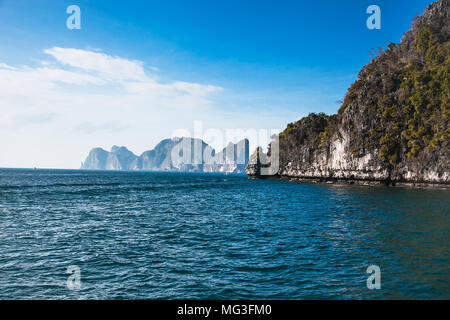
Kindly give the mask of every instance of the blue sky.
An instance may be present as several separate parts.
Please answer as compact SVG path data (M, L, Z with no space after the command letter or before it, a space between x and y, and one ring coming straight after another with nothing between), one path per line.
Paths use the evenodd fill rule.
M35 107L22 113L18 111L26 99L47 100L32 93L12 96L2 102L4 128L8 127L9 136L4 134L0 145L18 158L0 156L0 166L31 166L54 167L76 167L91 147L98 146L108 148L115 144L127 145L138 154L153 147L158 141L180 128L192 129L194 119L202 121L204 127L222 130L229 128L282 128L310 112L334 113L339 107L337 101L341 99L363 65L369 61L369 50L393 42L398 42L411 25L413 17L421 13L431 1L420 0L406 1L349 0L337 1L172 1L52 0L0 0L0 62L8 66L8 84L18 77L17 67L21 71L18 83L32 85L25 77L35 76L39 80L44 71L50 82L43 90L57 94L78 94L86 99L77 103L90 105L79 107L75 103L65 108L33 103ZM110 57L137 63L149 77L130 80L160 85L170 85L162 103L161 96L150 95L134 100L135 95L123 97L126 105L105 113L107 106L96 108L102 101L100 94L109 97L120 94L121 90L137 90L123 84L123 74L112 76L105 71L82 65L72 59L82 59L89 51L104 54L103 58ZM66 8L73 3L81 8L81 30L67 30L66 25ZM381 30L368 30L366 8L374 4L381 8ZM21 162L19 146L25 147L28 142L43 154L33 163ZM45 151L55 147L64 148L68 141L73 150L57 161L44 156ZM66 76L62 71L75 72L69 80L55 80L56 74ZM94 72L101 73L95 81L86 77ZM62 95L59 100L49 100L48 104L58 104L65 99ZM179 95L179 83L183 83L183 95ZM62 49L83 50L76 54ZM39 149L31 137L39 138ZM108 76L106 85L98 79ZM60 140L54 138L56 130ZM59 50L47 51L53 48L63 48ZM58 81L58 91L53 87Z

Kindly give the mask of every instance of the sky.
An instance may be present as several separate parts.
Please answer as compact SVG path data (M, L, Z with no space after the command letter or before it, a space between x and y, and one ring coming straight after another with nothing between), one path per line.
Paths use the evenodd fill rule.
M31 168L78 168L93 147L109 149L114 145L126 146L137 155L154 147L160 140L174 136L194 136L194 129L217 149L244 136L234 136L228 132L258 132L258 138L251 141L251 149L258 144L265 145L272 130L283 130L287 125L312 112L336 113L347 89L356 78L359 71L370 60L369 51L392 42L398 43L413 21L432 1L428 0L351 0L332 1L280 0L276 1L232 0L137 1L91 0L0 0L0 167ZM68 29L66 22L70 15L65 10L71 5L77 5L81 11L81 29ZM370 5L378 5L381 11L381 29L368 29L366 23L370 15L366 11Z

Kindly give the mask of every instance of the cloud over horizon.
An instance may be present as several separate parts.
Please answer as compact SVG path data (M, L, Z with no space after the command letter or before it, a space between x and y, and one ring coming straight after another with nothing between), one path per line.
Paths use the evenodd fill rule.
M108 149L114 145L124 145L137 154L151 149L161 140L173 136L175 132L182 132L186 136L196 136L192 126L197 121L203 122L205 131L211 130L225 134L226 130L271 130L287 123L287 119L295 119L298 113L278 108L279 97L268 102L264 92L248 96L241 92L233 92L217 85L181 80L161 80L169 77L155 66L147 66L141 61L128 59L107 54L98 50L85 50L73 48L53 47L43 50L47 58L39 60L29 56L34 65L14 66L7 62L0 61L0 167L78 168L91 148L98 147ZM207 142L218 151L231 142L236 142L245 137L250 139L250 149L259 145L266 146L268 141L263 138L253 139L242 135L234 141L226 141L222 138Z
M111 102L123 100L132 101L136 104L145 104L145 107L157 109L161 107L182 108L186 107L190 108L194 107L203 108L211 106L212 101L208 99L208 95L222 91L222 87L179 81L164 83L159 81L157 75L149 75L144 69L144 64L137 60L132 61L97 52L68 48L54 47L43 51L53 57L56 61L43 61L40 66L35 67L25 66L16 68L0 61L0 92L2 96L3 114L11 118L11 109L16 115L24 111L29 115L30 109L39 101L51 99L59 107L55 111L59 112L62 110L61 99L70 104L81 97L92 98L96 104L99 96L103 99L114 98ZM67 85L79 86L68 91ZM35 111L41 113L40 109Z
M11 161L5 158L11 152L20 153L22 149L33 148L33 140L38 139L42 153L49 152L55 144L62 145L63 141L86 146L86 137L92 138L91 144L109 141L120 133L132 141L139 134L144 138L142 131L160 130L166 120L185 113L204 112L213 106L212 95L224 91L219 86L180 81L161 82L156 72L157 68L148 66L147 72L143 62L135 60L129 60L99 52L70 48L54 47L43 51L50 56L37 66L12 66L0 60L0 132L3 141L2 146L4 152L0 156L0 165L10 165ZM156 138L147 138L151 142L144 142L147 147L153 143ZM63 165L56 162L47 165L59 167ZM123 129L132 127L125 135ZM6 138L13 141L6 144ZM43 164L44 160L36 160ZM156 116L162 118L157 121ZM70 167L76 166L73 162Z

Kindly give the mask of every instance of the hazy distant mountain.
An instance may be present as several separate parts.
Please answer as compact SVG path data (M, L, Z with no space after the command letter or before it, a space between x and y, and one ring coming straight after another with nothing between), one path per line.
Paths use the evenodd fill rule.
M203 172L238 172L245 173L246 164L248 163L249 159L249 141L246 139L240 141L236 144L230 143L221 151L215 155L213 163L208 163L204 165Z
M121 170L144 171L169 171L192 172L226 172L243 173L248 162L249 156L249 143L247 139L241 140L236 144L230 143L221 151L217 153L212 147L200 139L186 138L163 139L153 150L146 151L139 156L135 155L125 147L114 146L110 152L100 148L93 148L86 159L82 164L81 169L88 170Z

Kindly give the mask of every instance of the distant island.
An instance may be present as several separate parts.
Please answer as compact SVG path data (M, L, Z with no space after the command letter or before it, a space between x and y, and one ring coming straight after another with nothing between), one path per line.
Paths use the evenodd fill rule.
M400 44L390 44L385 48L379 50L377 56L359 72L358 78L350 87L337 114L329 116L323 113L310 115L290 124L280 135L276 145L269 145L269 150L279 150L277 171L272 176L297 181L323 181L332 182L343 180L351 183L368 182L387 184L431 184L450 185L450 129L448 125L450 113L450 24L449 20L450 0L439 0L430 5L421 16L415 19L410 31L405 33ZM262 168L270 166L271 153L264 154L259 147L251 159L246 171L252 178L263 178Z
M91 150L85 161L81 164L81 169L86 170L108 170L131 171L167 171L190 172L212 172L235 173L244 173L249 160L249 141L244 139L235 144L230 142L222 151L217 153L212 147L200 139L188 138L184 137L180 138L166 139L157 144L153 150L147 151L138 156L124 147L113 146L110 152L100 148L95 148Z

